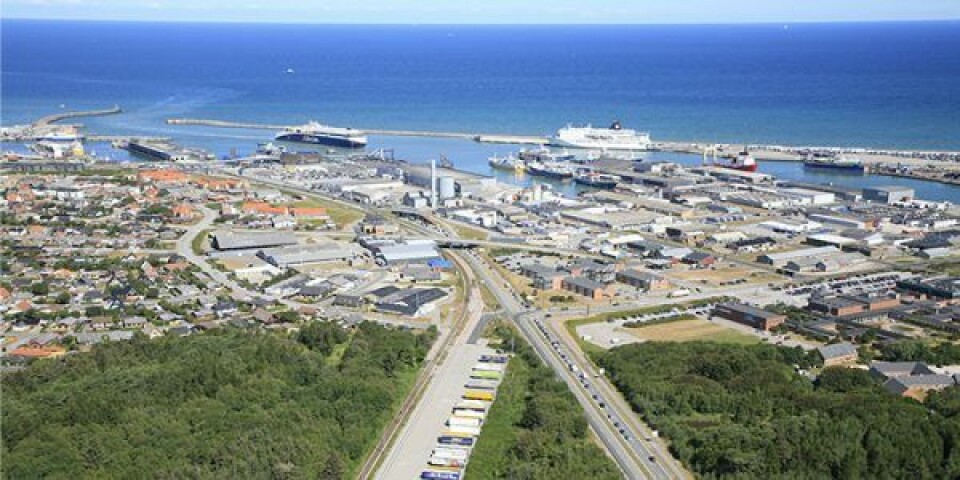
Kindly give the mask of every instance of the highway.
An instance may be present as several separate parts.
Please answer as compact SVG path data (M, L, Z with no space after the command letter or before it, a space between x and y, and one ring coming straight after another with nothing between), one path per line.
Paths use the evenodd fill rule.
M531 312L521 302L515 291L509 289L495 271L486 266L475 252L468 251L463 257L473 273L485 284L520 331L544 362L556 372L557 376L565 381L583 408L589 424L626 477L631 479L652 478L658 479L691 478L664 449L653 445L646 445L644 431L637 427L638 421L633 412L620 406L611 409L605 405L617 405L608 400L620 396L606 388L601 390L580 379L566 364L561 354L529 318ZM318 197L354 208L383 215L383 211L369 207L351 204L282 182L258 178L246 177L250 179L306 195ZM458 239L457 233L449 228L438 231L413 221L401 220L402 224L424 236ZM582 372L587 363L577 366Z
M521 333L545 363L553 369L566 383L585 411L588 422L627 478L635 479L644 478L666 479L691 477L663 447L651 442L645 443L650 434L647 428L640 430L637 418L613 387L598 388L590 383L603 378L580 378L566 362L573 362L581 373L590 362L576 361L561 348L555 348L546 335L546 330L537 330L544 324L531 320L537 313L528 309L521 303L518 295L474 252L468 252L465 259L473 271L485 284L511 318ZM444 228L444 233L456 239L456 232L449 228ZM426 231L427 227L420 227L420 231Z
M662 456L662 452L652 452L639 442L638 435L623 420L625 416L608 408L602 408L600 404L610 405L607 392L596 392L591 388L584 385L565 363L558 350L551 345L545 335L536 328L530 318L533 312L528 311L519 301L514 292L506 290L502 280L497 280L496 274L473 255L468 255L467 260L507 312L511 314L515 324L543 361L555 371L568 385L571 391L584 409L588 421L600 440L628 478L634 479L647 478L665 479L682 478L671 474L662 466L663 460L651 462L650 457ZM624 428L627 435L621 434L619 428ZM597 402L593 398L594 394L599 395Z

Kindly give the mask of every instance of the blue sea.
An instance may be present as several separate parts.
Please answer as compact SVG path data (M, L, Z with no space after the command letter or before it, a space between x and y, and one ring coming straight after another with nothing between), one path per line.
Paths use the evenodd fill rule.
M94 133L170 136L187 145L209 148L222 156L232 150L248 154L272 132L169 126L163 120L172 117L212 118L263 123L294 124L314 120L341 126L546 135L568 123L606 124L617 118L629 127L651 131L653 139L960 150L960 22L757 25L635 26L358 26L35 21L2 19L2 124L24 123L51 112L122 105L124 114L81 120ZM445 155L463 168L488 173L485 158L517 148L448 140L373 138L371 147L393 147L398 157L420 161ZM776 174L808 177L798 165L775 165Z

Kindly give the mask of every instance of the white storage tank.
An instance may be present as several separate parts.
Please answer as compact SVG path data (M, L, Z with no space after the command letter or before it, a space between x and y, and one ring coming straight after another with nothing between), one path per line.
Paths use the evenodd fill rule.
M453 177L445 176L447 177L440 177L438 182L439 198L442 199L446 199L455 198L456 196L455 182Z

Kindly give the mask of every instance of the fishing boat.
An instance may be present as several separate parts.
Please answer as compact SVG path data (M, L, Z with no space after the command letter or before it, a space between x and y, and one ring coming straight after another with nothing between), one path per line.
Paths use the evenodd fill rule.
M532 175L560 180L568 180L574 176L574 171L568 165L556 162L543 162L534 161L526 163L526 171Z
M576 184L589 187L603 189L614 189L620 180L618 176L600 173L590 170L582 170L576 174L573 179Z
M525 162L522 160L512 155L508 155L502 157L495 155L488 158L488 163L493 169L512 171L523 171L525 168Z

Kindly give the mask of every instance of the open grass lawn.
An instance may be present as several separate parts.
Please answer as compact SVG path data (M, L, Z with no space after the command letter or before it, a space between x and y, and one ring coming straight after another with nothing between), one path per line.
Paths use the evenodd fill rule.
M363 218L364 214L359 210L351 208L332 202L327 202L313 198L297 201L290 205L297 207L318 207L325 208L330 217L340 230L344 230L349 228L355 223Z
M478 228L471 227L458 222L449 221L451 222L445 222L457 233L460 238L471 240L486 240L489 236L487 232Z
M721 325L697 318L697 319L678 321L633 328L625 328L630 334L642 339L652 341L672 341L676 342L697 341L709 341L721 343L744 344L753 344L760 343L759 339L753 336L730 329Z

